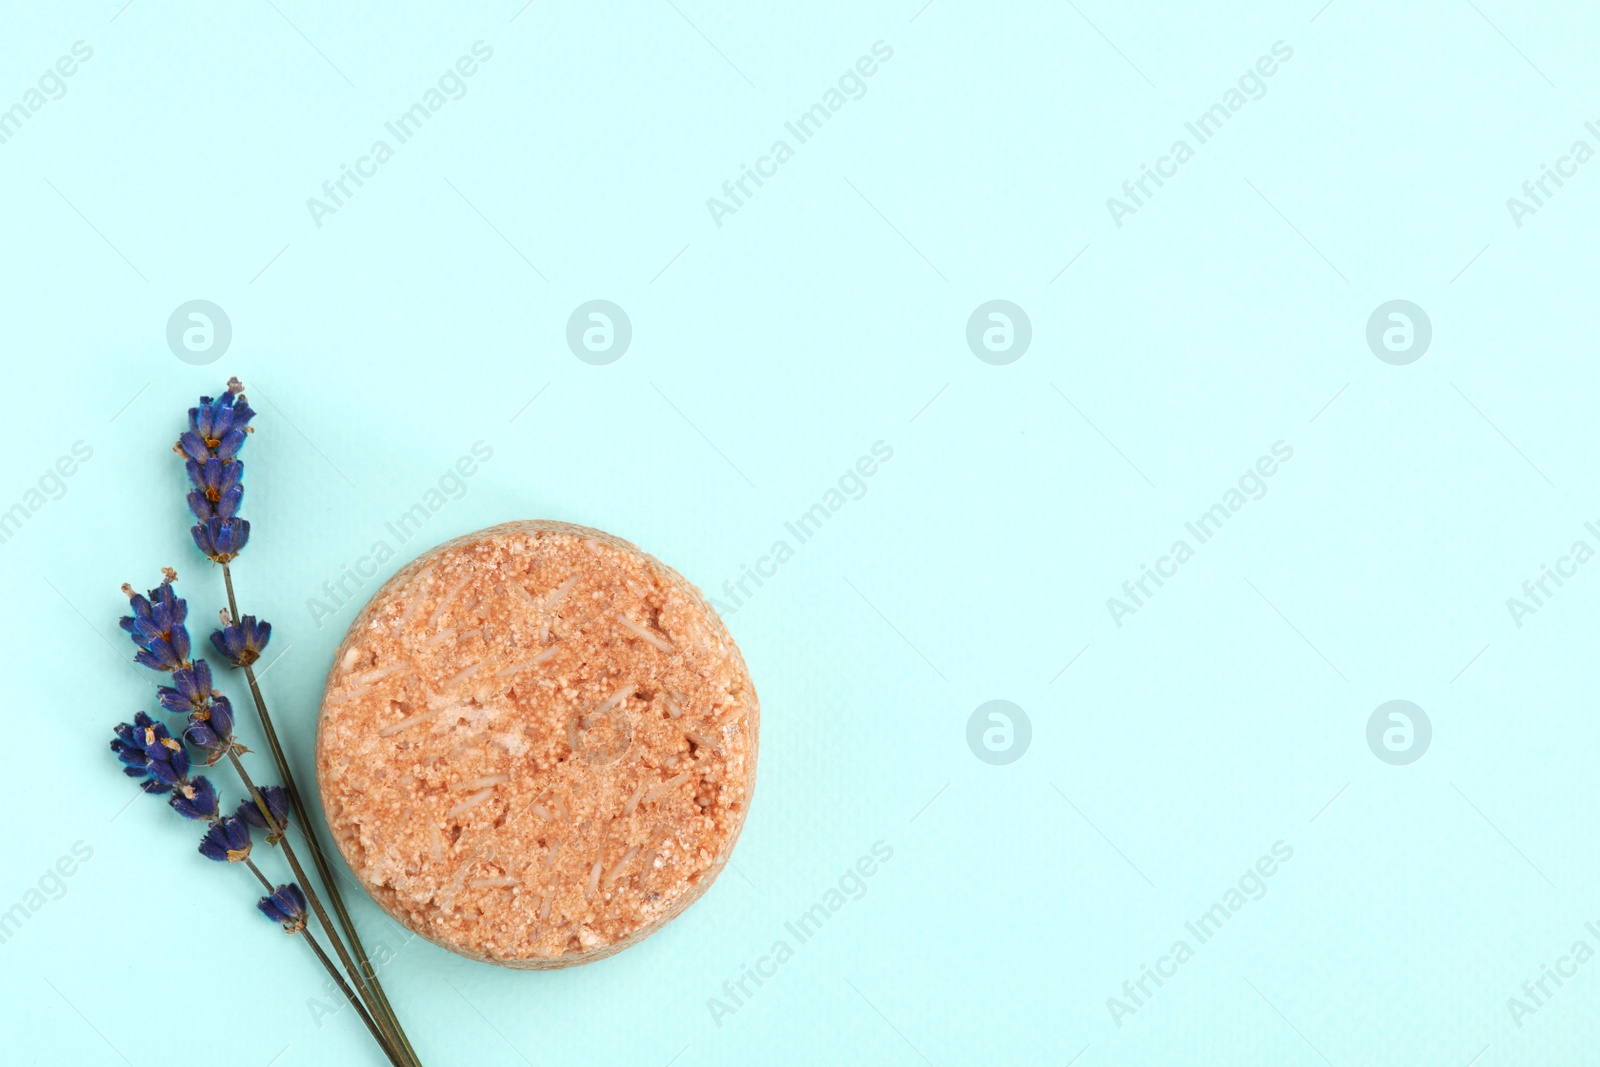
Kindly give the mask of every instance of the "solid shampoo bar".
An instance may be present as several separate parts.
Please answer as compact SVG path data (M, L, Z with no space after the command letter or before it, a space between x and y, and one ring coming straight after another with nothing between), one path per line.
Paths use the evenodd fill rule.
M396 920L440 945L467 956L513 967L552 968L587 962L639 942L702 895L727 861L747 812L754 785L759 709L747 668L725 627L691 583L633 545L598 531L550 521L506 523L445 543L404 567L366 604L336 653L323 698L317 741L318 783L333 838L361 883Z

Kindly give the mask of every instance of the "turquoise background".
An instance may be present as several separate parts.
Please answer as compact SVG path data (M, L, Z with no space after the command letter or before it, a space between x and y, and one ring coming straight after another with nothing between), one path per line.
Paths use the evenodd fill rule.
M265 687L306 781L322 677L356 603L320 621L310 604L480 440L494 456L358 594L432 543L505 519L548 516L633 539L721 600L763 698L760 786L733 868L670 928L616 958L562 973L504 972L411 940L363 897L354 904L368 939L396 952L383 977L428 1064L1535 1064L1596 1062L1600 964L1590 961L1518 1020L1507 1003L1600 927L1594 703L1600 564L1588 563L1520 621L1506 604L1600 520L1593 371L1600 163L1588 162L1519 226L1506 202L1600 123L1594 7L1477 0L1210 5L822 3L763 9L707 1L357 5L111 1L9 7L0 19L0 110L20 101L78 40L94 53L0 148L0 299L9 386L0 503L28 513L0 550L11 606L0 625L10 720L0 906L28 912L0 947L0 1041L8 1064L377 1064L351 1014L320 1015L321 970L251 910L252 886L195 854L193 828L133 794L105 748L110 726L153 700L116 624L124 580L146 588L173 564L198 621L222 604L220 578L188 543L181 468L167 450L192 399L238 374L261 413L246 456L253 541L236 569L243 606L276 624ZM1120 227L1106 204L1278 43L1293 56ZM706 205L881 40L893 56L720 227ZM319 227L307 205L480 40L493 57ZM1120 627L1107 605L1279 441L1294 454ZM880 440L894 457L748 600L721 594ZM591 298L625 308L634 336L622 359L595 367L567 347L567 318ZM992 298L1022 307L1033 341L1014 363L991 366L967 347L967 317ZM1380 361L1365 339L1373 309L1400 298L1425 310L1433 341L1409 366ZM1367 746L1368 717L1396 698L1424 708L1433 736L1420 760L1391 766ZM168 316L194 298L223 308L233 340L215 363L190 366L166 342ZM973 709L998 698L1024 709L1032 743L1009 765L982 762L966 741ZM894 855L805 945L784 930L879 841ZM1203 946L1186 930L1280 842L1293 853ZM730 1015L709 1004L783 937L795 954ZM1123 991L1182 938L1194 955L1136 1005ZM69 480L39 479L80 440L94 453Z

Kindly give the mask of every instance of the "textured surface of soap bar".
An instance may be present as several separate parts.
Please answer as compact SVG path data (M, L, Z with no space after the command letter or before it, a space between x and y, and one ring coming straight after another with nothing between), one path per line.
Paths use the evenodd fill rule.
M400 923L462 955L515 967L558 968L606 956L653 933L701 895L726 863L748 810L755 779L759 708L744 661L720 619L686 579L630 544L595 530L552 522L507 523L441 545L401 569L366 605L337 651L327 681L317 738L318 784L332 835L360 882Z

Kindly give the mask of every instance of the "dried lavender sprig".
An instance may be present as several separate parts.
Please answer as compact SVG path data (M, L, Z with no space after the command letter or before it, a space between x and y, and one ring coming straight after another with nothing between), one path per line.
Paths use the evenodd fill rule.
M250 523L238 515L244 490L242 462L237 456L253 429L248 424L256 413L249 406L242 384L235 376L219 398L201 397L196 407L189 409L189 429L181 434L174 450L185 457L186 470L193 488L187 499L197 522L191 532L197 546L206 557L222 567L229 606L221 628L210 637L217 650L244 671L268 744L311 852L312 858L345 936L360 965L364 988L369 989L381 1021L415 1064L421 1064L371 964L323 850L311 826L302 797L273 724L253 668L270 638L271 625L239 613L229 565L249 541Z
M189 409L189 429L181 434L173 450L186 459L186 470L194 488L187 498L197 523L190 531L198 549L215 563L227 563L241 552L249 540L250 523L237 515L243 493L243 465L236 458L251 430L248 424L255 414L243 394L243 387L237 378L231 378L220 397L201 397L197 407Z

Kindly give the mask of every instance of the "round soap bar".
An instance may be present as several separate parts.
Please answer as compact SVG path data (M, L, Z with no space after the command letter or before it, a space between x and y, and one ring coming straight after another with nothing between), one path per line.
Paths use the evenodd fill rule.
M461 955L519 968L559 968L603 957L649 936L704 893L728 859L750 804L755 777L759 708L745 663L720 619L684 577L627 542L595 530L555 522L525 521L496 526L443 544L401 569L365 606L338 649L326 684L317 737L317 778L331 833L359 881L386 910L408 928Z

